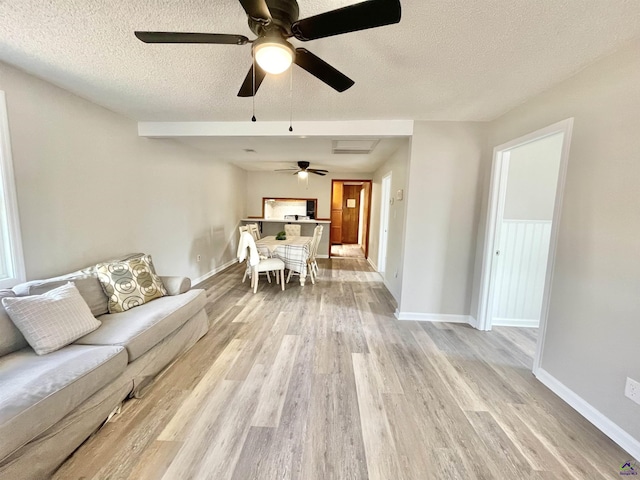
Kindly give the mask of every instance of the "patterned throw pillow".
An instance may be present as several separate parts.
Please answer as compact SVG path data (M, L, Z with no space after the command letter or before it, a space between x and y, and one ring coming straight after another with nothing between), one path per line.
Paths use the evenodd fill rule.
M94 318L88 306L73 283L69 282L64 285L49 291L41 295L21 297L10 297L2 298L2 304L13 322L39 356L58 350L98 328L102 323Z
M101 263L96 265L96 271L104 292L109 298L108 308L110 313L120 313L168 294L160 278L156 273L150 255L144 255L139 257L117 262Z

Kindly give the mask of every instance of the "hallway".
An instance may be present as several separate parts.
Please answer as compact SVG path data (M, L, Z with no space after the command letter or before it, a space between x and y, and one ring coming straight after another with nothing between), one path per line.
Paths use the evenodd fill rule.
M357 244L342 244L338 245L331 245L331 257L348 258L365 258L363 250L361 246Z

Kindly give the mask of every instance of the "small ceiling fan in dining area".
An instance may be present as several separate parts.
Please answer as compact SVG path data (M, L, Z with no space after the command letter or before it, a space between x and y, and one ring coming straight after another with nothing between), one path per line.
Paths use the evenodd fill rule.
M294 175L298 175L301 179L307 177L310 172L317 175L324 176L328 173L328 170L321 169L309 168L311 162L303 161L298 161L297 164L298 167L292 167L285 169L278 169L274 171L279 172L289 172Z

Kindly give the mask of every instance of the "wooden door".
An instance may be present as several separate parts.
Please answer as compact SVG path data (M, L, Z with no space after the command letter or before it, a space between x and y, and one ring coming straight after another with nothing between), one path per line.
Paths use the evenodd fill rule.
M331 217L330 238L330 244L342 244L342 231L343 213L342 209L343 197L343 183L334 181L332 184Z
M358 244L359 217L360 211L360 192L362 189L362 185L345 185L343 188L342 211L342 243L347 244Z

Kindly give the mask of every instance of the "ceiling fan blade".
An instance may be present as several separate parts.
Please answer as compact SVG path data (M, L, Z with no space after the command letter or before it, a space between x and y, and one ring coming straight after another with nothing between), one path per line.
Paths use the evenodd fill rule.
M352 5L307 18L294 22L291 27L294 36L301 41L305 41L388 25L398 23L401 17L401 6L399 0L370 0Z
M319 79L339 92L342 92L353 86L355 82L321 59L304 48L296 48L295 63L299 66Z
M310 168L306 170L314 173L320 172L329 173L329 171L324 169L314 169Z
M150 31L135 31L135 36L144 43L172 43L195 44L226 44L243 45L249 42L248 38L242 35L221 34L199 33L162 32Z
M292 168L289 168L285 169L277 169L273 171L280 172L291 172L295 171L296 174L298 171L298 169Z
M253 96L255 92L257 92L267 73L254 62L249 70L241 87L237 95L237 96L242 97L249 97ZM255 67L255 88L254 85L254 81L253 74Z
M265 0L239 0L240 3L248 16L257 21L264 23L270 23L272 18L269 9Z
M323 173L319 171L316 171L308 170L312 173L317 174L315 175L325 176L326 174L327 173Z

